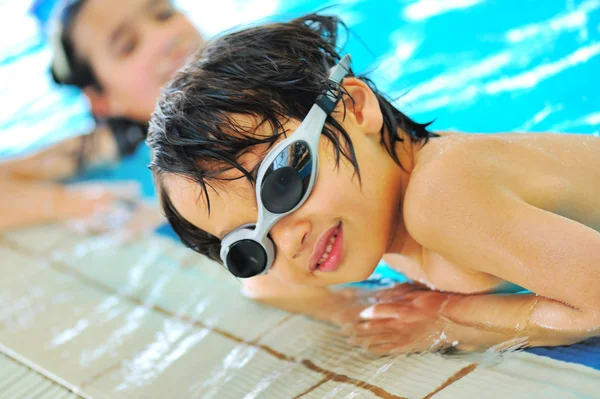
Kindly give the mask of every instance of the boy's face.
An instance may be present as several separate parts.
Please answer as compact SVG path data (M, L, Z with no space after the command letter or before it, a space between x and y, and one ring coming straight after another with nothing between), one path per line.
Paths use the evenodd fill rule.
M401 193L405 186L400 168L393 162L380 143L381 111L371 103L371 112L364 107L358 112L350 108L343 125L352 140L360 168L362 185L348 161L342 160L336 170L334 147L326 138L321 139L319 149L319 170L313 191L305 203L297 210L279 221L269 232L277 248L276 259L269 273L282 280L298 284L321 286L364 280L370 275L390 244L399 214ZM168 174L164 181L165 188L174 206L185 219L201 229L222 239L225 233L245 224L257 222L257 205L254 186L245 178L232 181L223 181L215 185L216 191L209 189L211 212L209 216L203 194L198 185L178 176ZM334 271L310 270L310 260L314 259L317 242L340 223L342 231L342 257ZM268 151L267 147L256 146L251 153L244 155L240 160L247 170L252 170L264 157ZM298 126L300 121L291 121L284 125L290 135ZM236 117L237 121L247 126L256 126L250 118ZM271 135L267 126L260 126L256 131L256 135ZM224 173L223 178L240 176L238 171ZM361 96L355 96L349 88L350 94L357 99L356 108L360 107ZM366 115L377 111L379 115Z
M103 90L98 92L90 88L85 90L92 103L93 112L100 116L122 116L141 121L148 121L153 110L161 88L183 64L187 58L201 46L203 42L199 33L191 23L182 13L175 10L167 0L89 0L84 5L74 24L72 35L77 54L89 62Z

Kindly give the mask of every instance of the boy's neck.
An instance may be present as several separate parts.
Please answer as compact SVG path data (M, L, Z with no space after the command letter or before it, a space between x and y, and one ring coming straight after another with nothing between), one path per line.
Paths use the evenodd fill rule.
M398 168L398 179L400 180L399 189L399 196L397 218L392 230L392 235L387 252L394 253L401 253L409 235L404 223L403 210L404 200L408 185L418 157L416 156L423 146L419 143L413 143L410 138L400 127L397 132L403 141L396 142L396 151L402 168Z

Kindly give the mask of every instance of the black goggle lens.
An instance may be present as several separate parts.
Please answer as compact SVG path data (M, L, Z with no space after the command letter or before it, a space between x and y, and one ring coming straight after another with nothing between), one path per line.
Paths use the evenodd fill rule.
M293 143L282 151L273 162L267 171L261 187L261 200L264 207L270 212L276 214L282 214L290 211L298 205L305 194L307 189L312 171L312 159L308 145L302 141L298 141Z
M242 240L237 242L236 242L231 246L227 255L227 269L235 276L241 278L246 278L255 276L260 274L265 270L267 261L267 254L260 244L251 240Z
M294 208L301 200L303 192L302 180L298 172L291 167L284 167L275 170L265 179L262 186L261 195L262 202L266 209L273 213L279 214L287 212Z

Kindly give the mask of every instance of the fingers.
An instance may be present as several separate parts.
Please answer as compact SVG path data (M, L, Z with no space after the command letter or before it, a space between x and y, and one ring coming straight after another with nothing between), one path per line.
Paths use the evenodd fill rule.
M385 343L372 345L368 347L364 348L369 352L378 355L389 355L408 354L424 352L428 348L422 348L414 346L414 345L395 342L391 343Z
M379 334L366 336L353 336L348 339L348 343L355 346L359 346L367 349L371 347L382 345L393 344L397 343L401 341L401 337L397 333L391 332L387 332Z
M363 320L386 319L401 319L406 323L412 323L423 319L424 315L418 312L411 302L394 302L392 303L381 303L365 307L362 305L348 306L339 311L333 318L336 324L341 325L358 322Z
M394 332L396 334L401 334L406 336L419 334L427 327L418 322L412 323L396 319L374 319L376 320L364 321L353 324L349 324L342 327L341 333L348 336L362 336L373 335L390 332Z
M408 321L417 320L422 318L418 313L413 312L414 308L410 303L384 303L373 305L364 309L360 313L360 318L369 320L374 319L398 319L402 318Z
M361 320L360 315L361 311L365 309L365 305L350 305L343 308L336 313L332 316L332 320L336 325L342 326L348 324L353 324Z
M385 354L414 353L428 351L432 353L451 346L449 342L443 338L443 335L437 334L428 335L416 334L408 332L404 333L397 331L381 331L383 332L366 335L355 335L349 338L348 342L353 345L361 347L375 354Z
M343 327L341 331L343 335L352 336L359 336L370 335L388 332L393 332L398 333L397 323L397 319L385 319L383 320L366 321L354 324L347 325Z
M435 344L435 342L429 339L425 340L415 340L408 336L402 335L397 332L389 332L365 337L355 336L348 339L348 342L353 345L364 349L371 353L379 355L404 354L428 351L434 351L439 349Z

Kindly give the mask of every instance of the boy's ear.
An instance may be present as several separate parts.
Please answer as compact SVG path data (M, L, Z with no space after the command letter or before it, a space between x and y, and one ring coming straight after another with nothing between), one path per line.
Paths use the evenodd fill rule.
M107 95L96 88L88 86L83 89L84 93L89 100L91 105L91 111L94 116L99 117L107 117L111 116L111 110L110 103L109 99Z
M383 116L377 99L374 93L366 83L359 79L352 77L343 79L342 85L351 98L345 97L346 111L352 114L357 125L367 134L377 134L381 131L383 124Z

